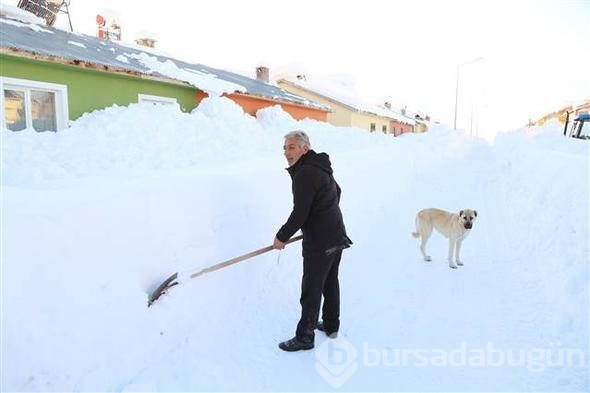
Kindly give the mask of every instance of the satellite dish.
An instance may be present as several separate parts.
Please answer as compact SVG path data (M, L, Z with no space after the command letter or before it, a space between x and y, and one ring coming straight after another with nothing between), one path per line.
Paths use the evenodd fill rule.
M29 12L45 20L46 24L49 26L53 26L56 21L57 15L61 13L68 15L68 21L70 26L70 30L73 31L69 9L70 0L19 0L17 6L19 8Z
M69 18L69 11L67 7L70 4L64 0L55 1L39 0L19 0L17 7L27 11L45 20L48 26L53 26L54 22L55 24L57 14L61 12L62 6L66 8L66 12Z

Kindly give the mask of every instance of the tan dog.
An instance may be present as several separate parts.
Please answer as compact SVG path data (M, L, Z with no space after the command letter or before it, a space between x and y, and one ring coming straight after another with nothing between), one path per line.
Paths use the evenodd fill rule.
M458 265L464 265L460 259L460 253L462 242L469 234L477 215L477 210L466 209L462 210L457 214L438 209L431 208L422 210L416 215L416 231L411 234L416 238L421 237L421 242L420 249L423 255L425 261L431 261L431 257L426 254L426 245L431 235L433 228L449 239L449 243L448 260L450 268L456 269ZM453 260L453 255L456 247L455 262Z

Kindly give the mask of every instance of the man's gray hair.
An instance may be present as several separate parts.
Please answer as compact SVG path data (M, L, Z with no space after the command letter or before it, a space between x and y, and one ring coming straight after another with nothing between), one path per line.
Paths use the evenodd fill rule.
M296 139L299 146L302 147L306 146L311 149L311 144L309 138L309 137L304 131L300 130L296 130L288 133L284 136L285 140L290 139Z

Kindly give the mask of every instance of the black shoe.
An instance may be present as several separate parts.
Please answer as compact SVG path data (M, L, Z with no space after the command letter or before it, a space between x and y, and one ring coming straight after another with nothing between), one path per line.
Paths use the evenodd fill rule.
M302 350L308 350L314 348L314 341L309 342L301 341L297 337L293 337L293 338L283 342L279 343L279 348L285 351L292 352Z
M317 329L324 332L330 338L337 338L338 332L338 330L327 330L324 325L323 322L318 322L316 326Z

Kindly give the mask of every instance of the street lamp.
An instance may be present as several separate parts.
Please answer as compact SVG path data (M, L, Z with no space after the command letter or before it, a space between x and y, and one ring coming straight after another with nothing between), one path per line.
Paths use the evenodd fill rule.
M478 57L478 58L465 62L461 63L457 65L456 86L456 95L455 104L454 125L454 130L458 129L457 128L457 118L458 102L459 80L460 67L477 62L484 59L482 58L484 57Z

